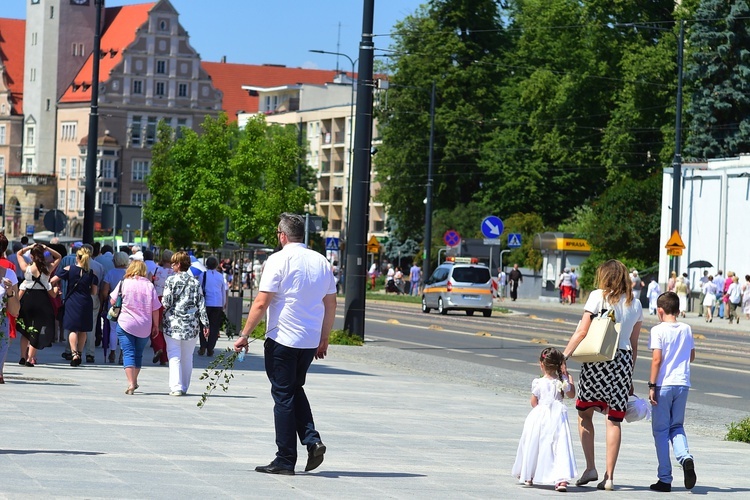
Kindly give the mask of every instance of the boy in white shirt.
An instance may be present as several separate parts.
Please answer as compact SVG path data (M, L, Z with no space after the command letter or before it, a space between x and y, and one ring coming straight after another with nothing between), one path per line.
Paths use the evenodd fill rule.
M676 320L679 309L679 297L673 292L665 292L657 298L657 313L661 323L651 329L649 347L652 351L652 364L649 385L649 399L652 405L652 433L654 438L658 463L658 482L649 486L652 491L671 492L672 468L669 453L669 445L671 441L675 457L683 468L685 488L689 490L693 488L696 482L693 457L689 452L687 440L683 425L690 382L690 364L695 358L694 340L690 326Z

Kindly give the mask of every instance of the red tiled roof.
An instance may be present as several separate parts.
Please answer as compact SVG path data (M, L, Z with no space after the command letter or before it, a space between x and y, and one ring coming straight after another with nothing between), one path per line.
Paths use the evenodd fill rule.
M142 4L105 8L104 13L104 26L100 44L102 52L108 53L100 59L99 74L100 81L106 81L111 71L122 60L122 51L130 45L135 39L137 29L148 21L148 12L154 7L155 3ZM63 95L60 102L88 102L92 99L90 87L92 79L93 65L93 53L88 58L74 80L74 85L81 85L74 91L73 86L69 87Z
M262 87L271 87L301 83L310 84L323 84L332 82L337 74L335 70L324 70L282 67L282 66L240 64L202 61L202 67L211 77L214 86L223 92L222 108L227 113L229 121L236 121L238 111L243 111L247 113L256 113L259 108L259 96L249 96L248 92L242 89L243 84Z
M5 67L5 78L11 92L11 114L20 115L23 113L22 105L24 74L25 28L25 21L23 20L0 18L0 63Z

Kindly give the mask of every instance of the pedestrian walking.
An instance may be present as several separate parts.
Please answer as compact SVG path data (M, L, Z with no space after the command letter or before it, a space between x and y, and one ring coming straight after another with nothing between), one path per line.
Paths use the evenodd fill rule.
M746 319L750 321L750 275L745 275L745 282L742 286L742 297L743 311L746 316Z
M266 373L271 384L271 393L274 400L274 417L277 451L275 459L268 465L255 467L261 473L293 475L297 459L296 438L307 448L308 456L305 470L309 471L318 467L323 461L326 448L314 424L313 417L304 388L308 369L313 359L323 359L327 353L330 332L335 318L336 304L336 290L334 277L324 256L304 246L305 219L297 214L283 213L280 217L277 233L282 250L271 255L267 261L260 285L258 297L253 302L241 335L234 345L235 352L246 348L250 334L267 313L264 352Z
M714 277L710 274L707 281L703 285L702 289L704 298L703 297L702 305L704 309L705 319L706 322L712 322L714 306L717 304L716 293L717 287L714 281Z
M593 415L598 410L606 415L606 468L603 480L597 484L597 489L614 490L614 473L621 442L621 423L624 418L631 389L634 366L637 358L637 345L643 318L640 301L633 300L632 285L627 268L619 260L609 260L598 267L595 281L597 289L591 292L584 307L584 313L575 332L564 350L566 360L588 333L592 320L603 310L612 310L621 332L615 358L611 361L582 363L576 405L579 418L579 434L586 461L586 468L575 484L579 486L598 480L595 459ZM563 365L563 373L567 373L567 367Z
M571 374L562 374L563 354L555 348L546 348L541 352L539 364L543 375L532 381L530 402L532 409L525 421L522 435L519 443L515 462L512 468L512 474L522 482L529 486L536 484L553 484L557 491L567 491L568 482L576 478L577 470L566 406L562 403L564 395L570 398L575 397L575 388Z
M198 280L189 272L191 262L189 256L184 252L178 252L172 255L170 251L172 267L176 274L170 275L166 280L161 301L163 306L163 330L169 362L169 380L170 396L181 396L186 394L190 385L196 340L198 334L209 335L209 322L202 290Z
M420 284L422 272L421 268L414 262L410 269L410 296L419 296L420 292Z
M647 297L649 301L649 314L654 316L657 312L657 299L661 294L661 290L660 286L655 277L652 277L651 281L648 286L647 291Z
M738 325L742 298L742 293L737 274L731 274L731 282L725 293L726 300L725 302L728 307L728 321L730 325L734 320Z
M671 441L675 457L683 469L685 489L691 490L696 484L694 457L690 454L684 426L686 405L690 386L690 365L695 359L694 341L691 326L676 320L679 310L679 299L673 292L667 292L658 298L658 316L661 323L652 328L649 344L652 354L651 372L648 385L649 389L649 400L652 406L652 432L654 439L658 464L658 481L650 486L651 491L671 492L673 478L669 447Z
M518 294L518 288L523 281L523 277L521 272L517 263L513 267L508 276L509 283L510 287L510 294L512 301L516 301Z
M114 363L118 360L122 360L122 352L120 348L118 356L117 322L109 318L107 314L110 308L109 295L112 290L120 283L124 276L129 263L128 254L124 252L118 252L113 255L113 261L114 267L110 270L106 272L102 283L100 287L100 301L103 305L103 316L104 320L103 333L103 339L102 343L104 352L105 362Z
M2 278L0 281L0 303L6 303L5 314L0 315L0 385L5 383L3 374L4 366L10 344L11 322L11 318L15 318L19 314L20 308L20 302L18 296L18 279L15 270L0 262L0 275ZM4 234L0 234L0 248L4 245L6 249L8 242Z
M210 357L214 355L214 350L219 334L222 325L227 302L228 287L224 275L217 270L219 263L218 258L211 256L206 259L205 263L207 270L198 278L202 288L202 292L205 299L205 305L208 316L208 324L203 326L208 326L209 334L199 336L200 348L198 353L201 357L205 354Z

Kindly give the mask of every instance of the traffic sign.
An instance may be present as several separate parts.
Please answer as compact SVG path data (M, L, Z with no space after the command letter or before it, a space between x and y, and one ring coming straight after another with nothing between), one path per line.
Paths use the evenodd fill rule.
M682 249L678 248L668 248L667 251L667 255L670 256L682 256Z
M480 229L483 235L487 238L498 238L502 233L504 229L504 225L502 221L499 217L495 216L488 216L483 219Z
M461 237L457 231L451 229L445 232L443 240L446 245L450 247L454 247L459 245L461 241Z
M674 230L670 238L664 247L668 249L673 249L678 248L682 250L686 248L685 244L684 244L678 231Z
M325 245L326 250L337 251L339 250L339 238L333 237L328 237L325 239L326 247Z
M46 229L55 233L59 233L66 227L67 223L67 217L64 212L55 209L49 211L45 213L43 221Z
M371 236L367 244L367 253L379 253L380 249L380 244L376 237L375 236Z
M520 233L511 233L509 234L508 235L508 239L507 246L510 248L518 248L522 246L522 238Z
M495 246L499 246L501 241L497 238L487 238L483 239L483 245Z

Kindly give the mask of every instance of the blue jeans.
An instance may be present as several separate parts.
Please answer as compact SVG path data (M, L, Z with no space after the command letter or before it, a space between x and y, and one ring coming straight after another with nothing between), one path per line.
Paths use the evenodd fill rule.
M676 459L681 464L688 458L693 458L689 452L687 440L683 426L689 387L685 386L663 386L657 388L657 405L652 407L652 429L658 462L658 478L662 483L672 484L672 469L669 451L669 443L671 442Z
M266 339L264 346L265 369L271 385L271 393L274 400L274 417L276 440L278 450L273 464L293 470L297 459L296 437L299 436L300 442L309 449L322 440L315 429L311 409L303 387L305 382L307 371L318 349L302 349L286 347L270 339Z
M144 338L134 336L123 330L121 326L118 325L116 330L123 356L123 367L129 367L142 368L142 358L143 352L149 340L148 336Z

